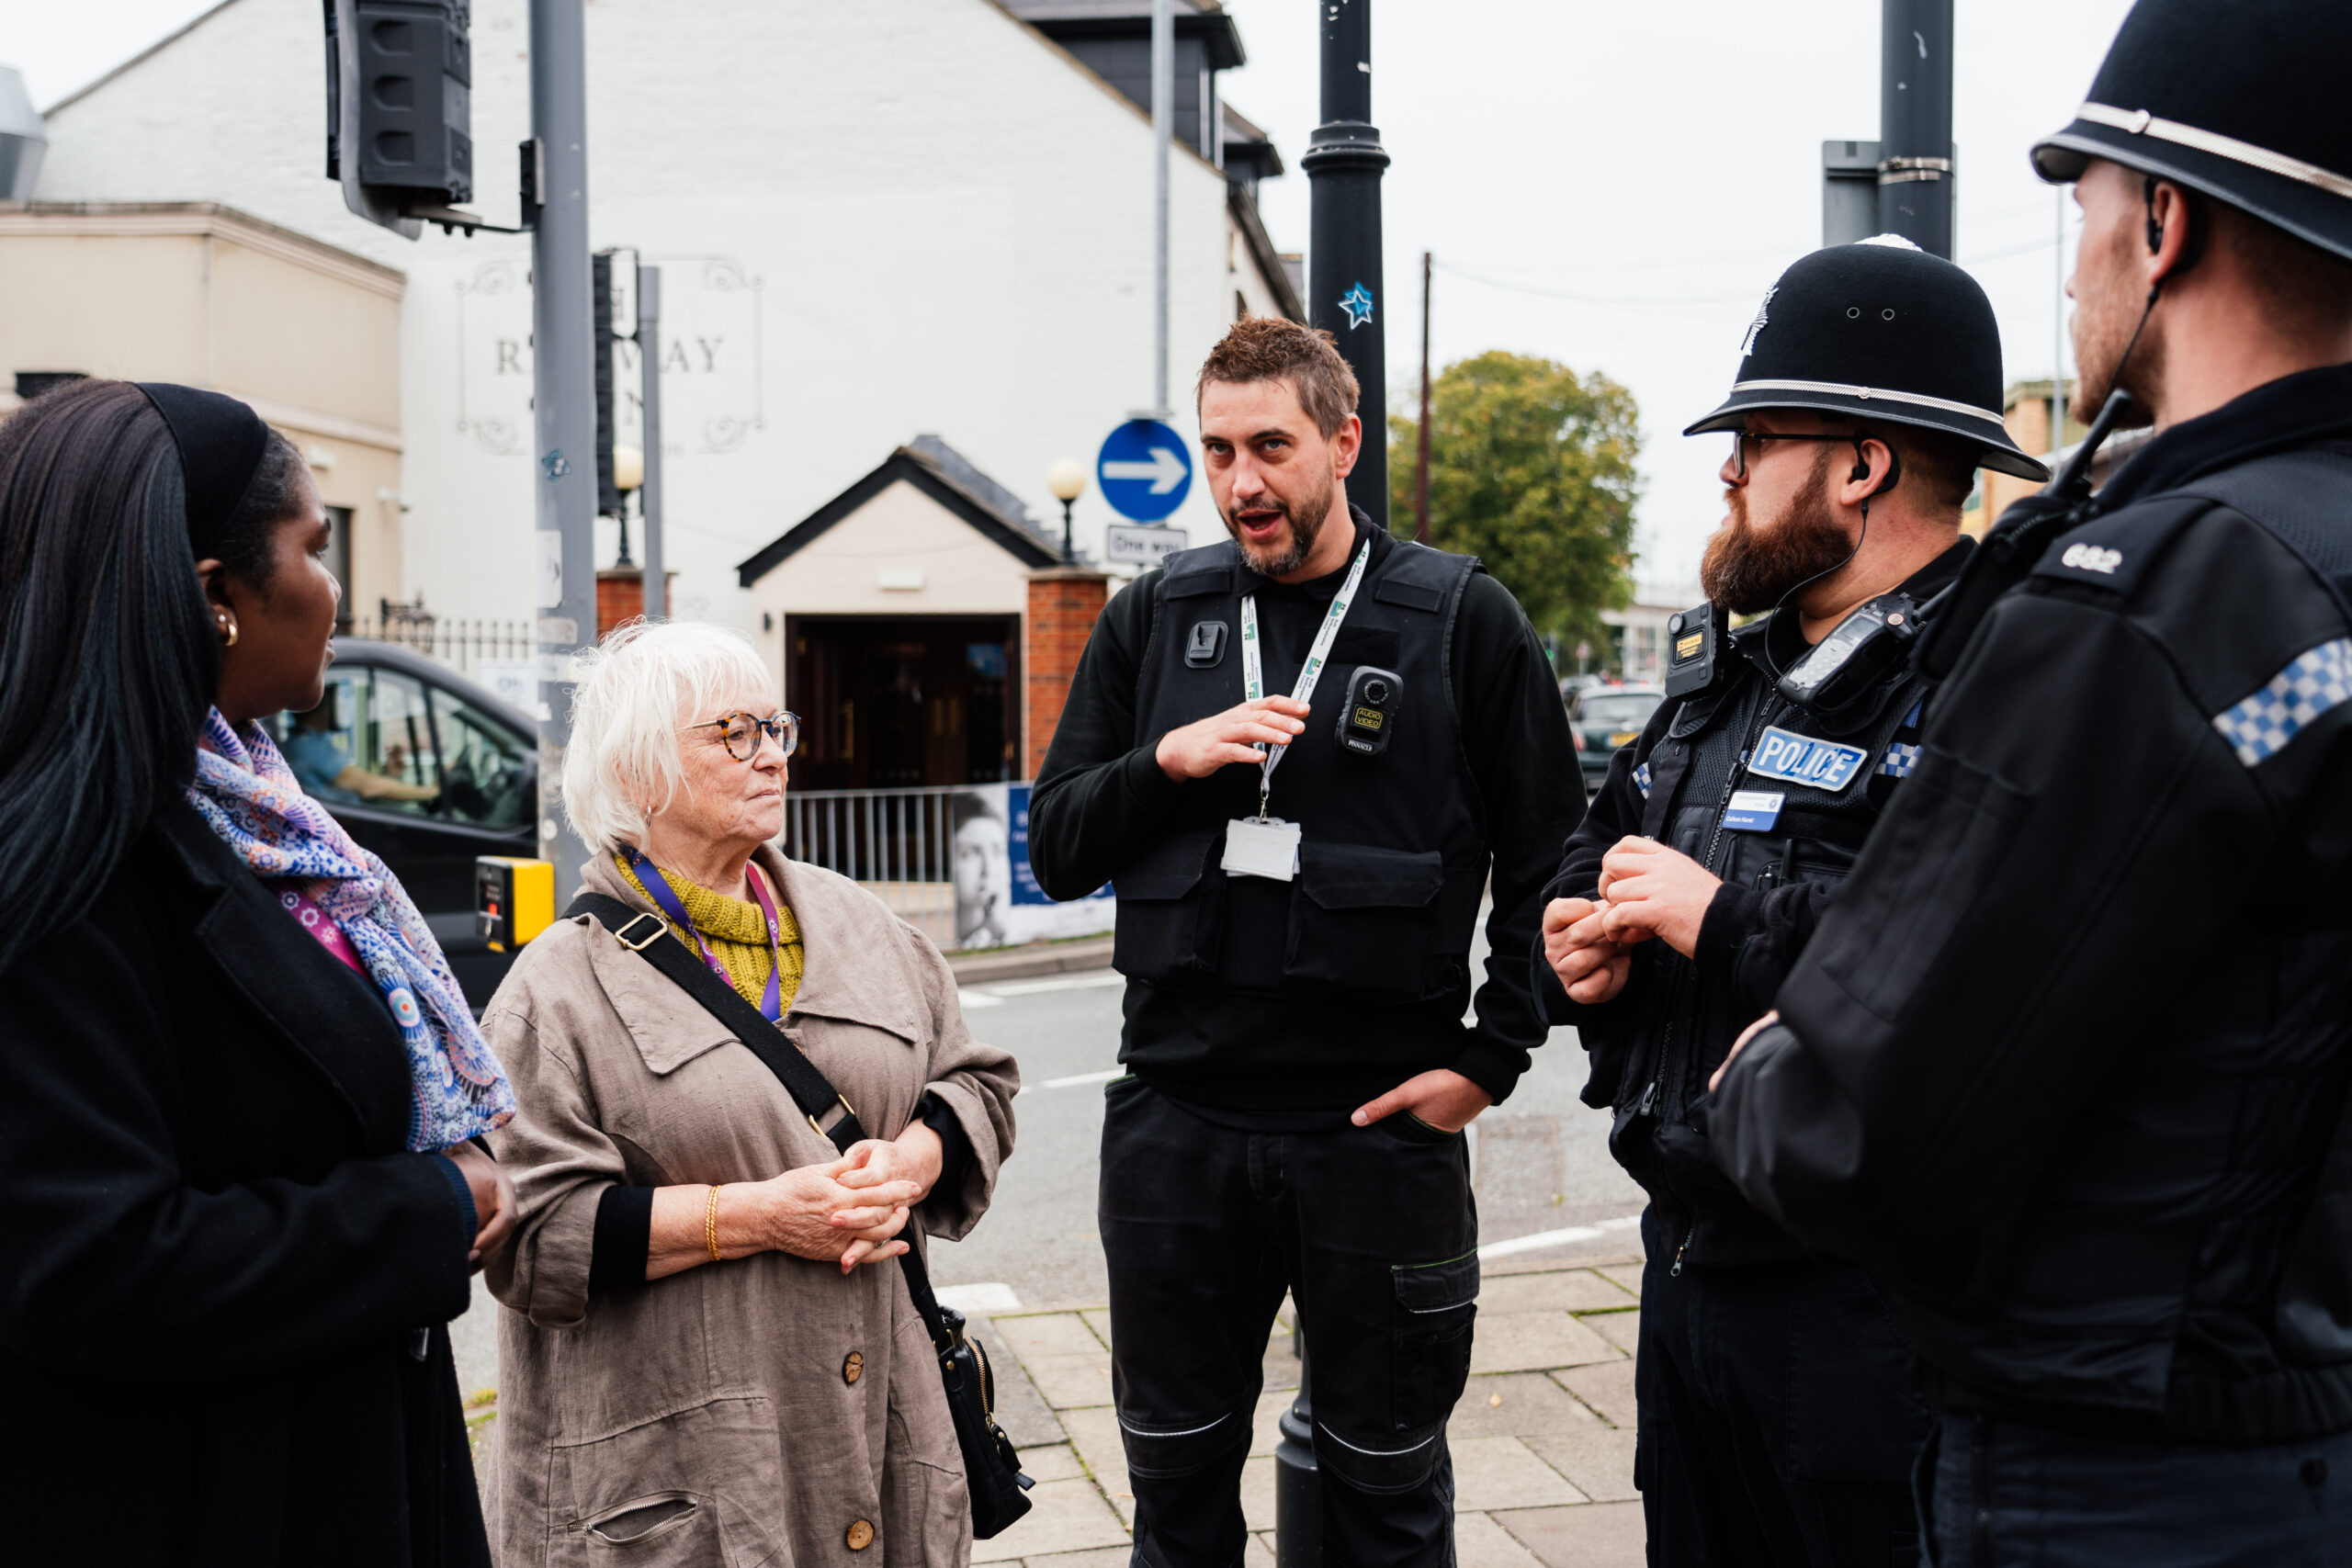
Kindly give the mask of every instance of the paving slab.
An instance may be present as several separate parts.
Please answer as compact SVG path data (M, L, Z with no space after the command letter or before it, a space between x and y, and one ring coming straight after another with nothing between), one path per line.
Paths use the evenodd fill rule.
M1088 1309L1080 1314L1083 1322L1103 1347L1108 1348L1113 1344L1111 1315L1107 1308Z
M1045 1355L1023 1358L1023 1364L1047 1404L1057 1413L1073 1407L1109 1405L1114 1400L1109 1352L1099 1349L1091 1353Z
M1449 1439L1454 1470L1457 1510L1473 1512L1502 1508L1522 1508L1581 1504L1588 1501L1586 1495L1514 1436Z
M1493 1520L1530 1551L1544 1568L1645 1568L1645 1533L1639 1503L1598 1503L1579 1506L1507 1511L1496 1514Z
M1270 1457L1248 1459L1245 1462L1239 1488L1246 1526L1250 1531L1272 1532L1276 1523L1275 1494L1276 1486L1276 1461Z
M1583 1429L1527 1436L1523 1440L1529 1449L1596 1502L1630 1501L1640 1496L1634 1483L1636 1432L1605 1426L1595 1420Z
M1125 1545L1118 1547L1035 1556L1023 1560L1023 1568L1128 1568L1132 1561L1132 1548Z
M1486 1513L1457 1513L1454 1522L1456 1562L1460 1568L1540 1568L1539 1561Z
M1124 1447L1115 1413L1111 1407L1072 1409L1063 1416L1071 1435L1073 1449L1120 1518L1131 1528L1135 1510L1132 1487L1125 1467Z
M1476 1321L1470 1371L1475 1374L1550 1370L1623 1359L1623 1352L1567 1313L1559 1311L1488 1314L1482 1311Z
M1252 1439L1250 1453L1250 1457L1272 1456L1279 1438L1278 1421L1281 1415L1289 1408L1295 1398L1294 1392L1283 1390L1266 1390L1260 1394L1253 1415Z
M1634 1306L1638 1300L1615 1282L1589 1268L1482 1277L1479 1303L1481 1314L1558 1309L1577 1313Z
M1245 1538L1244 1568L1274 1568L1278 1559L1273 1549L1272 1532L1267 1532L1263 1536L1252 1534Z
M1107 1354L1108 1338L1098 1338L1080 1312L1000 1315L990 1319L991 1329L1024 1361L1035 1356L1086 1353Z
M1644 1266L1640 1261L1599 1267L1596 1271L1617 1283L1637 1297L1641 1292L1641 1282Z
M1634 1354L1637 1346L1640 1314L1638 1307L1632 1310L1579 1314L1578 1320L1600 1334L1628 1355Z
M1552 1374L1556 1381L1598 1413L1608 1424L1632 1431L1636 1426L1634 1360L1622 1359L1607 1363L1557 1371Z
M1095 1548L1124 1546L1129 1540L1128 1531L1106 1503L1092 1481L1080 1477L1040 1483L1028 1494L1034 1510L994 1540L974 1543L974 1563L1001 1562Z
M992 1331L992 1325L983 1321L978 1325L978 1337L989 1354L994 1387L994 1415L1018 1450L1064 1442L1065 1433L1023 1364L1001 1336Z
M1553 1379L1542 1372L1518 1372L1473 1377L1448 1426L1452 1437L1518 1436L1604 1428L1600 1418Z
M1023 1471L1039 1483L1083 1477L1086 1472L1070 1445L1066 1442L1027 1450L1022 1452Z

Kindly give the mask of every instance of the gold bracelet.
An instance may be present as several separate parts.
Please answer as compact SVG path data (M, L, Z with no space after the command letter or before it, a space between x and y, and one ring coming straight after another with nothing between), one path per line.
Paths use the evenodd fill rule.
M707 1199L705 1234L709 1257L712 1262L723 1261L718 1237L718 1206L721 1184L709 1186Z

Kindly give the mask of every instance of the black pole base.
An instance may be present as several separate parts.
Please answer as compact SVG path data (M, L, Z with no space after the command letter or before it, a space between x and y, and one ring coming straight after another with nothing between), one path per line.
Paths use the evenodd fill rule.
M1321 1483L1312 1446L1311 1412L1304 1387L1294 1405L1278 1418L1279 1439L1274 1453L1276 1467L1276 1568L1321 1568Z

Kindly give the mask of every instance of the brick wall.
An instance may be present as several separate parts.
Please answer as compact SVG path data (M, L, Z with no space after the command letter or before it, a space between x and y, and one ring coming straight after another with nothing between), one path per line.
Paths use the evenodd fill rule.
M1023 659L1024 686L1023 736L1026 747L1023 777L1036 777L1068 698L1069 690L1089 637L1107 600L1107 574L1078 568L1052 568L1028 574Z

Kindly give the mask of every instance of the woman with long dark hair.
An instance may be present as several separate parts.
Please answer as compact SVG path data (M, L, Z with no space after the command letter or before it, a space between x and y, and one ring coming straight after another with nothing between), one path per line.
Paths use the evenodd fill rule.
M0 423L0 1507L10 1560L116 1564L487 1565L488 1558L445 1325L469 1304L469 1269L505 1241L514 1207L512 1188L474 1140L512 1116L513 1097L425 926L394 877L303 793L256 719L320 701L340 590L322 562L330 527L300 456L241 401L184 387L85 380L36 400Z

